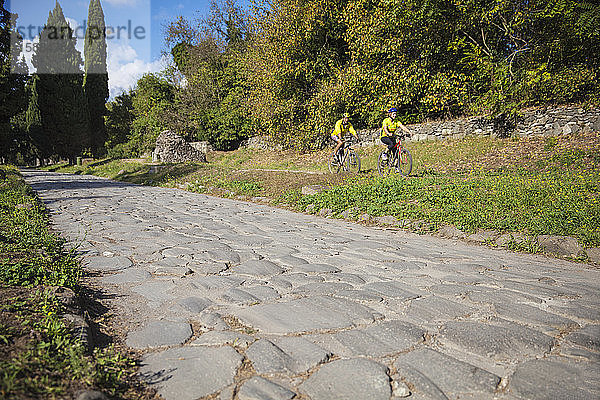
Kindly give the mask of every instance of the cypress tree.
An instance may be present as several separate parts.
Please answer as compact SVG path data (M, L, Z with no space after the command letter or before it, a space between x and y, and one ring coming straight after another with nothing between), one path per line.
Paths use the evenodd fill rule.
M73 32L67 23L60 5L57 1L55 8L49 15L47 23L40 35L40 39L37 51L33 56L32 61L37 70L37 77L33 83L32 93L37 93L37 105L30 104L31 111L28 116L33 119L35 107L39 108L39 117L43 134L47 136L53 145L55 156L66 158L71 162L84 150L90 148L89 137L89 113L83 90L83 75L81 68L83 62L80 53L75 49L76 40L73 36ZM28 126L35 126L35 120L28 120Z
M100 155L104 149L104 144L107 138L104 117L106 114L106 102L109 96L107 65L106 37L104 15L100 0L91 0L88 11L88 19L85 40L84 55L85 65L84 92L87 100L90 117L91 148L94 155Z
M56 156L56 151L50 136L43 130L40 108L40 100L39 93L40 83L40 75L34 75L29 83L27 87L29 102L26 114L26 128L36 154L41 161Z
M25 86L28 70L23 58L18 58L20 52L14 51L21 48L22 38L15 29L16 23L16 15L10 13L5 7L5 0L0 0L0 159L10 159L15 154L15 140L21 132L17 132L11 124L11 119L25 111L27 104L25 93Z

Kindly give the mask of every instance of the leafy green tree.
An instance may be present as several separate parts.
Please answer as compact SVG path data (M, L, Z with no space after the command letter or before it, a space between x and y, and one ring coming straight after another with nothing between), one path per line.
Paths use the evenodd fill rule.
M107 113L105 117L105 122L107 134L106 148L112 148L128 141L131 135L133 122L135 118L133 103L134 92L126 92L119 95L112 101L107 104Z
M33 56L32 62L37 71L33 82L32 93L36 94L35 98L31 98L28 114L28 123L29 128L38 126L37 115L41 129L40 135L45 135L53 145L52 155L65 158L73 162L76 156L90 148L89 121L89 114L83 90L83 74L81 70L82 62L81 54L75 49L76 38L73 37L73 32L67 23L58 1L55 8L49 15L48 20L41 34L37 50Z
M84 66L85 74L83 86L84 91L87 101L90 117L90 141L92 153L97 156L103 153L104 142L107 140L106 128L104 122L104 116L106 113L106 102L109 96L107 65L106 36L104 14L99 0L90 0L85 40L84 57L85 61Z
M167 40L173 47L171 52L179 73L184 77L186 84L177 90L173 104L166 113L166 119L170 128L190 139L207 140L218 149L233 149L252 134L252 123L247 111L247 80L244 75L243 61L249 36L247 15L231 0L221 2L211 1L211 12L196 27L183 18L179 18L169 25Z
M45 131L42 122L40 107L40 101L39 90L41 77L38 75L34 75L29 83L27 87L29 103L26 113L26 120L25 124L28 135L34 148L36 154L41 161L56 156L55 148L53 143L52 136Z
M254 39L245 58L252 116L275 140L285 145L307 147L321 143L338 115L344 111L350 112L360 125L374 127L379 125L385 109L394 106L401 107L401 118L406 122L473 114L486 114L501 120L512 119L521 107L568 102L599 102L599 45L597 4L589 1L561 0L401 0L379 1L365 0L304 2L299 0L276 0L262 3L255 16Z
M262 127L273 139L287 146L309 148L321 145L326 133L335 121L325 121L321 118L311 121L310 116L317 116L313 111L320 106L312 102L319 91L331 89L330 83L349 58L348 45L343 36L347 27L342 18L345 2L326 0L315 2L307 2L299 0L277 0L263 5L263 12L258 15L255 29L254 40L245 60L248 73L250 92L249 110ZM347 108L344 103L338 108Z
M213 2L210 14L197 26L182 18L175 20L167 31L167 39L182 85L176 86L172 103L164 107L160 114L165 125L179 132L209 140L219 148L230 149L250 134L268 134L272 141L286 146L308 149L322 146L340 113L349 112L358 127L379 127L386 108L393 106L401 108L400 118L406 123L484 113L505 127L515 122L521 107L570 103L600 104L600 5L594 0L354 0L342 1L264 0L255 2L251 16L239 12L232 0Z
M153 149L156 139L161 131L167 128L164 116L166 112L173 102L175 89L173 85L164 78L158 75L149 73L144 75L138 80L132 100L133 107L135 118L132 124L133 131L131 137L131 142L132 155L140 155Z

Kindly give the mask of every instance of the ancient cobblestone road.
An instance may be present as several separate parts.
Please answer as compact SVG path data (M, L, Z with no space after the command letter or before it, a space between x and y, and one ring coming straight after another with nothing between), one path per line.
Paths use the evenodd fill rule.
M128 331L126 342L130 347L148 350L141 374L168 400L194 399L212 395L221 399L370 399L408 398L413 399L588 399L600 398L600 272L590 266L537 256L516 254L442 239L364 227L342 221L316 218L270 207L221 199L175 190L129 185L89 176L76 176L27 171L23 174L51 210L55 226L73 241L80 242L86 268L96 272L109 306L116 310L121 326Z

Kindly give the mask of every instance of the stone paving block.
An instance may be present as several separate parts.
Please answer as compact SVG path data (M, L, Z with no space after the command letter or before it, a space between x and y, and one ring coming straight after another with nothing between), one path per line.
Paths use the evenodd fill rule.
M554 357L546 359L534 360L519 364L509 381L509 390L521 399L534 400L559 399L579 399L583 400L600 398L600 382L598 378L598 364L583 362L578 363L570 362Z
M585 252L584 248L581 245L575 238L567 236L539 235L536 239L539 246L546 252L556 254L560 256L568 256L575 257L579 256Z
M169 276L182 277L191 274L193 271L186 266L174 266L170 267L164 266L159 266L154 269L153 274L159 276Z
M339 272L335 273L323 274L322 277L326 280L324 281L339 282L348 283L352 285L361 285L366 283L365 279L356 274Z
M300 391L304 392L313 400L328 400L332 399L345 400L390 400L391 390L387 367L383 365L367 359L358 358L356 359L337 360L324 365L299 386Z
M279 279L284 280L294 287L298 287L306 284L322 282L324 281L324 277L313 275L309 275L302 273L287 273L280 276L276 276L270 279L271 282L279 282Z
M151 279L151 274L147 271L141 269L135 268L130 268L118 274L111 275L105 276L101 278L102 282L117 284L121 284L136 283L143 282Z
M479 285L477 286L472 286L472 289L467 294L470 301L497 305L510 304L517 302L538 303L538 304L543 302L542 298L535 296L511 290L485 287Z
M181 322L161 321L155 321L149 323L142 329L138 331L129 332L126 341L127 346L139 349L152 348L177 345L182 344L192 336L192 330L190 324Z
M425 294L418 289L417 289L396 281L381 281L379 282L375 282L369 283L363 286L363 289L367 289L379 294L385 298L399 299L404 300L413 299Z
M177 260L184 263L192 259L194 254L199 251L191 249L184 247L169 247L161 251L161 254L165 257L164 260L171 260L167 262L176 262Z
M282 255L284 256L274 257L274 260L281 265L285 266L293 270L294 268L295 267L303 264L307 264L309 262L308 261L302 258L294 256L295 255Z
M159 394L166 400L195 400L203 396L207 396L233 384L235 375L242 361L242 356L229 346L216 348L212 347L194 346L169 349L163 352L151 354L145 357L140 372L142 379L157 389Z
M224 250L211 250L206 252L206 254L212 261L217 262L223 262L227 263L236 264L240 263L240 256L235 251L231 250L227 250L223 249Z
M500 377L482 369L431 349L419 349L396 357L394 365L399 375L412 384L416 391L432 397L440 397L438 390L448 398L462 398L469 394L483 399L493 395L500 381Z
M190 345L196 345L219 346L228 344L238 346L247 347L256 340L253 337L242 333L230 331L210 331L200 335L197 339L190 343Z
M300 374L328 360L331 354L322 348L307 340L299 337L279 337L281 338L260 339L249 347L246 352L247 357L251 360L256 371L261 374L285 373Z
M476 287L471 285L458 284L446 283L436 285L432 286L431 285L430 289L435 295L449 297L457 299L462 298L467 294L477 289Z
M286 293L292 289L293 287L292 283L287 280L287 275L279 275L269 279L269 285L276 290L281 293Z
M333 296L345 298L356 301L377 302L382 302L383 298L379 295L370 291L366 290L355 290L351 289L349 290L341 290L334 293L333 292Z
M246 261L238 266L232 268L231 271L237 274L248 275L256 277L268 277L280 274L286 271L281 267L274 263L270 261L262 259L263 260L250 260Z
M327 362L328 360L333 354L319 346L304 338L292 336L285 336L281 337L273 337L269 340L291 357L293 361L292 369L298 373L302 373L311 369L320 364Z
M383 262L382 265L386 270L393 270L401 272L406 271L415 271L423 268L416 263L408 261L392 261L390 262Z
M239 400L289 400L295 397L295 393L279 385L261 377L254 376L243 384L238 393Z
M531 305L516 303L498 303L495 305L495 309L498 315L505 319L517 321L529 325L535 325L548 326L560 330L579 327L577 323L573 321L545 311Z
M549 306L549 310L553 312L565 315L576 318L583 319L590 321L594 323L600 323L600 307L579 302L577 303L573 303L563 306Z
M339 268L329 265L325 264L311 263L303 264L296 265L293 269L294 272L300 272L310 274L320 274L340 272L341 271Z
M324 295L333 294L341 290L349 290L353 289L353 286L347 283L337 282L323 282L319 283L311 283L303 285L295 289L293 293L309 295L309 296L320 295Z
M358 324L372 323L378 315L375 311L363 305L344 299L340 299L322 296L300 299L274 304L266 304L253 306L243 309L233 310L233 313L245 323L259 330L275 334L283 334L307 332L328 329L336 329L354 326Z
M516 281L509 281L511 280L502 282L502 286L506 288L520 292L537 297L548 298L553 298L561 296L567 296L576 297L577 293L571 290L560 287L552 286L541 284L528 283Z
M348 247L356 250L367 249L385 249L390 248L390 245L386 243L373 240L354 240L348 244Z
M188 268L195 273L205 275L216 275L228 269L228 265L223 262L202 262L192 261L187 264Z
M254 235L240 235L235 238L235 246L242 246L247 247L253 249L259 248L263 246L273 242L273 239L267 237Z
M453 301L447 300L437 296L428 296L412 300L404 314L412 320L415 321L426 324L434 324L441 321L446 321L454 319L458 317L464 317L476 311L476 309Z
M233 276L216 276L210 275L208 276L202 276L194 277L189 280L191 284L195 287L199 289L208 290L223 289L227 289L239 286L245 281L245 278Z
M251 345L246 351L246 355L252 362L254 368L259 374L282 373L289 373L294 371L294 361L290 355L286 354L283 350L267 339L260 339Z
M170 281L153 280L135 287L131 290L146 298L149 302L149 306L154 308L159 306L164 302L172 300L175 297L169 292L177 286L174 283Z
M211 305L213 303L209 300L204 298L195 297L191 296L192 297L187 297L176 301L176 304L180 306L184 309L193 313L199 313Z
M594 363L600 365L600 353L588 350L572 343L567 341L562 343L559 350L559 354L562 356L571 358L579 361L586 360Z
M594 351L600 352L600 325L587 325L581 329L566 336L566 339L576 344Z
M221 330L225 330L229 329L229 325L223 320L221 315L217 313L207 312L203 312L193 319L197 322L203 326L209 329Z
M246 304L257 303L258 299L249 293L241 289L237 288L231 288L226 292L222 294L220 298L226 302L234 304Z
M281 297L279 293L273 288L269 286L243 286L243 290L253 296L259 301L262 302L277 299Z
M86 269L93 271L117 271L127 269L133 265L132 261L126 257L122 256L109 257L97 256L93 256L83 260L83 264Z
M550 351L553 342L553 338L537 331L517 324L501 321L492 325L487 323L468 321L452 321L445 324L439 335L439 340L444 344L451 344L459 347L466 351L497 360L503 360L524 357L540 356Z
M235 387L236 386L232 385L221 390L219 394L218 400L234 400L234 393Z
M426 331L412 324L402 321L395 320L383 322L377 325L358 329L348 330L328 335L315 335L309 338L334 353L343 357L360 356L377 357L381 357L407 350L419 343L423 342Z

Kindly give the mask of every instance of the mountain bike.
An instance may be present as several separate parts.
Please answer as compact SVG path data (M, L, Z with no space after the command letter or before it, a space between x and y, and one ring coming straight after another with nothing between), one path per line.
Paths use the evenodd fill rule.
M332 153L328 165L329 171L332 173L347 172L351 172L356 173L360 172L361 162L359 157L354 150L350 141L345 141L344 144L338 153L339 154Z
M378 159L378 171L381 176L384 177L392 173L398 173L404 176L408 176L412 170L412 156L409 150L404 147L399 139L387 158L383 155L387 154L387 149L381 152Z

